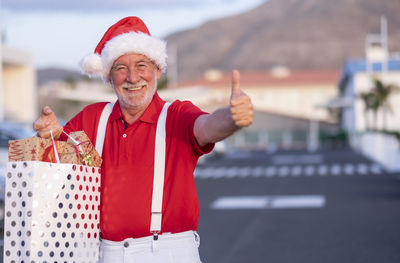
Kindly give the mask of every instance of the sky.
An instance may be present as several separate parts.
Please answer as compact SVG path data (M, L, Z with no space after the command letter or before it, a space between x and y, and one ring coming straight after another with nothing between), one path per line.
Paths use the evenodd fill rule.
M195 27L207 21L243 12L259 5L267 0L111 0L70 0L66 1L44 0L0 0L0 27L7 46L26 51L32 54L34 63L38 68L57 67L75 70L79 70L78 63L82 57L92 52L108 27L124 17L133 15L141 18L146 24L153 36L162 38L174 32Z

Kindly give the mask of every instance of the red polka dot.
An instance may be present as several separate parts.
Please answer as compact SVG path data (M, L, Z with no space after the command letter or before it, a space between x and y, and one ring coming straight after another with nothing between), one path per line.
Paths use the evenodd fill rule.
M89 220L91 220L92 216L93 215L89 214Z
M81 219L84 219L85 217L85 215L83 214L81 214ZM85 226L85 228L86 228L86 227Z
M86 200L86 195L83 195L83 200Z
M87 229L87 223L85 223L84 226L85 229Z
M94 238L97 238L97 233L94 233Z
M81 180L80 179L80 176L78 174L76 177L77 181Z
M77 205L78 211L81 207L81 204L79 204Z
M83 188L83 186L81 184L79 187L80 192Z
M92 201L92 195L90 195L89 200Z
M92 182L92 177L89 177L89 182Z
M98 201L98 196L95 196L95 201Z
M85 177L84 175L83 180L86 181L86 176Z
M88 233L88 237L89 239L91 235L89 234L91 233Z
M85 209L88 210L89 208L88 204L86 204Z
M80 223L76 223L76 228L79 228L80 225L78 224Z
M78 194L75 194L75 200L78 200Z
M92 222L91 227L93 230L94 228L94 224Z
M93 166L92 170L92 173L95 173L95 168Z
M80 167L80 171L82 172L83 171L83 167L81 165Z
M86 191L89 191L89 186L87 184L86 188Z

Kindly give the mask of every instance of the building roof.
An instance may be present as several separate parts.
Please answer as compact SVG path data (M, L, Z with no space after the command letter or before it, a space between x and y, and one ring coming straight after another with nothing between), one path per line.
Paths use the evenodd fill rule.
M263 72L241 72L241 79L240 81L241 85L250 86L262 86L271 85L275 86L284 85L294 85L298 86L308 84L331 84L335 85L339 82L340 72L338 71L309 71L304 70L300 71L291 71L279 73ZM199 79L195 79L190 81L179 83L179 87L196 86L225 87L231 85L231 73L226 71L225 73L221 73L212 79L204 77Z
M349 82L352 78L354 74L361 72L366 72L367 70L367 63L366 59L348 59L345 63L341 76L339 86L341 91L343 91L346 87ZM395 58L397 59L389 59L387 62L387 71L390 72L400 72L400 58ZM381 62L371 63L373 73L377 73L382 72L382 70L383 66Z
M348 59L345 64L343 69L343 73L346 74L353 74L359 72L366 72L367 68L367 61L364 59ZM388 60L387 69L389 72L392 71L400 71L400 58L398 59L390 59ZM382 63L373 63L372 66L372 71L375 72L381 72L382 70Z

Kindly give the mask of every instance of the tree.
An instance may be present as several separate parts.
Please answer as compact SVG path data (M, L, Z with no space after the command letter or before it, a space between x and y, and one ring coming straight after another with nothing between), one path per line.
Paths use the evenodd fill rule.
M372 91L376 97L378 110L382 110L383 124L383 129L386 130L387 128L387 117L388 113L393 113L392 108L389 102L389 98L398 88L396 85L392 84L384 84L380 79L376 78L373 79L374 85L373 89Z
M393 113L389 100L390 96L396 91L399 90L397 86L393 84L384 84L381 80L377 78L373 78L373 86L369 92L363 92L358 95L363 101L365 106L364 111L366 122L367 130L375 129L376 130L378 129L377 122L378 112L382 110L383 126L383 130L387 130L387 117L388 113ZM373 112L373 129L369 122L368 114L369 110Z

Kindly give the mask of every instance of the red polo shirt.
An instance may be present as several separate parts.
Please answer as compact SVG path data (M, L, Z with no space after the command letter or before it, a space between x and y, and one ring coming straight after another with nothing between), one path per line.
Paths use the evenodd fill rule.
M100 223L102 238L115 241L120 241L130 237L137 238L151 235L150 230L150 221L154 163L155 132L158 118L165 101L161 100L156 92L151 103L140 118L125 129L118 101L115 105L108 121L102 157L103 161L101 180L101 209ZM193 132L194 122L198 116L205 113L188 101L176 101L169 106L166 124L166 171L164 187L163 204L162 232L169 232L173 233L197 229L199 214L199 205L193 174L198 158L203 154L211 151L214 145L210 144L202 148L198 145ZM74 131L84 130L95 146L98 122L102 111L106 103L97 103L88 106L67 123L64 129L67 133ZM66 139L64 135L60 139Z

